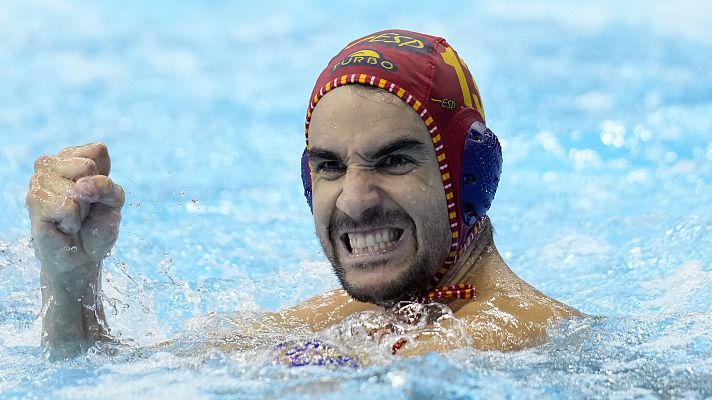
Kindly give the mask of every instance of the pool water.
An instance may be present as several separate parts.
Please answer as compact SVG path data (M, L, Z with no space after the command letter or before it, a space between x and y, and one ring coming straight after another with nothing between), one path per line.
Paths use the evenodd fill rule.
M712 2L599 2L595 4L496 2L455 2L434 6L402 1L368 1L358 6L311 2L257 3L163 1L143 3L5 0L0 8L0 385L0 398L121 398L324 398L460 399L481 398L712 398L712 93ZM393 26L446 37L470 67L482 92L489 126L499 135L505 153L502 181L491 211L497 246L514 271L542 291L592 316L552 325L548 344L512 353L463 350L414 358L393 358L371 354L372 362L361 368L289 368L272 363L274 344L285 335L267 336L259 349L225 353L214 349L200 355L191 354L204 338L200 326L219 323L236 310L246 317L292 305L338 285L314 235L311 216L302 195L299 167L308 94L319 71L341 46L361 35ZM47 362L40 349L39 267L30 248L24 196L35 156L58 152L63 146L105 141L113 158L112 178L127 191L119 242L104 264L104 295L111 331L125 343L114 355L102 348L71 361ZM167 350L151 347L174 336L182 338Z

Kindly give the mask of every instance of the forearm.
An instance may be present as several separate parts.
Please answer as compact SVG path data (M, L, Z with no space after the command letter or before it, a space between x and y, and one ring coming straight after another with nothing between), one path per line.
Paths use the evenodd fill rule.
M64 358L73 356L84 352L98 341L109 340L108 329L101 299L100 270L96 265L84 271L93 271L69 280L62 280L50 278L42 269L41 280L43 302L42 315L42 344L52 358Z

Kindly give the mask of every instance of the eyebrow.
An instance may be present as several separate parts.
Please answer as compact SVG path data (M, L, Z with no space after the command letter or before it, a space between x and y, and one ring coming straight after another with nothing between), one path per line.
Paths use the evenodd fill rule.
M321 160L331 160L342 161L341 156L336 153L332 151L316 147L311 147L308 151L308 157L310 161Z
M369 159L377 159L389 154L402 151L412 151L410 150L420 151L424 147L423 143L417 140L411 139L397 139L393 141L388 143L370 155L366 154Z
M426 145L420 141L406 138L407 139L396 139L379 148L372 153L367 153L362 157L365 159L377 159L396 152L405 151L420 151ZM313 147L308 150L309 159L314 160L333 160L342 161L342 157L336 153L332 151L317 147Z

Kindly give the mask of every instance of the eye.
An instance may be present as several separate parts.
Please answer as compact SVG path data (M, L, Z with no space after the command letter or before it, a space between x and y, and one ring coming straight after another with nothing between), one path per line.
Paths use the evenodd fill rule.
M339 177L344 173L346 169L344 165L340 162L336 161L324 161L326 162L319 163L316 167L315 172L324 178L328 180L335 179Z
M417 165L416 161L409 157L404 155L400 155L396 154L387 156L379 161L376 165L377 168L386 172L394 174L404 174L409 172L414 169Z

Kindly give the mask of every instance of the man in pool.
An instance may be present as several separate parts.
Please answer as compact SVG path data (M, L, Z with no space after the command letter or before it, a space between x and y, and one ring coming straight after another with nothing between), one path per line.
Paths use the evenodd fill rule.
M505 263L494 245L490 219L486 214L496 191L501 169L501 150L496 136L486 126L480 94L469 69L444 39L400 29L378 32L353 41L331 60L319 77L311 95L306 124L307 145L302 158L302 175L306 199L312 210L319 240L343 288L320 295L292 308L264 316L261 325L319 332L358 312L370 310L393 310L400 301L445 303L463 323L476 349L512 351L545 341L546 327L555 321L580 314L577 310L550 298L517 277ZM66 148L57 155L38 157L27 197L34 249L41 264L43 344L56 357L78 354L99 341L110 340L101 299L101 263L116 241L125 192L109 178L110 158L103 143ZM393 353L412 354L448 350L451 345L432 336L422 335L393 343ZM261 330L260 324L246 329Z

